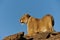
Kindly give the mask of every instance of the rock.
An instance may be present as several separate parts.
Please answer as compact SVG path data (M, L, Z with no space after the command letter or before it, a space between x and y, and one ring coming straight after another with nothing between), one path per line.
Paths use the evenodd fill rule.
M54 33L44 32L34 33L34 35L30 36L25 36L28 34L24 35L24 32L20 32L15 34L14 34L6 37L2 39L5 40L60 40L60 32L52 32Z
M19 33L8 36L3 39L4 40L17 40L23 37L24 36L24 32L19 32Z

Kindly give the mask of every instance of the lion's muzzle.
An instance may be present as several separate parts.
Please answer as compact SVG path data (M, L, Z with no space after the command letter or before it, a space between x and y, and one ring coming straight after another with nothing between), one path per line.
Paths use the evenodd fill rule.
M25 23L21 20L20 21L21 23Z

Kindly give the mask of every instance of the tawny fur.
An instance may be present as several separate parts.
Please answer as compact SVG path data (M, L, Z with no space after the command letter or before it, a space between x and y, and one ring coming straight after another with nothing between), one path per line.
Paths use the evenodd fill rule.
M53 27L54 25L54 21L53 16L52 16L49 14L45 15L44 17L40 19L41 18L37 19L39 18L35 18L29 15L30 14L25 14L25 16L24 14L20 20L21 23L26 23L28 28L27 29L28 35L32 35L37 32L53 32L54 31Z

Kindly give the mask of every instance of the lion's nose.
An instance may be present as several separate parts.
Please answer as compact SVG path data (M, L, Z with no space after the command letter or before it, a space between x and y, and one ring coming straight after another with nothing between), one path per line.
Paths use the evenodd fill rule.
M24 23L22 22L24 21L20 20L21 23Z

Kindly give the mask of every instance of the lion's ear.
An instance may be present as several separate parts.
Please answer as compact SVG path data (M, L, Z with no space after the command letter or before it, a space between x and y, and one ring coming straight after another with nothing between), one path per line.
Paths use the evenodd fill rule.
M24 14L29 18L31 16L27 13L28 14Z
M31 15L27 14L26 13L27 17L31 17L29 16Z

